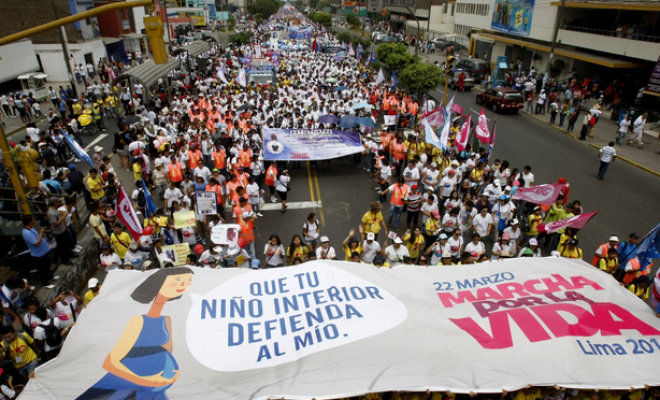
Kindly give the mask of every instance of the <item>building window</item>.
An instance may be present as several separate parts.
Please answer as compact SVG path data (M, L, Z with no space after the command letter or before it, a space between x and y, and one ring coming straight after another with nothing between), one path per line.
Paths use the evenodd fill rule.
M464 36L468 36L472 28L471 26L462 25L458 24L455 24L454 27L454 33Z
M458 13L465 14L486 16L490 15L489 9L491 5L487 4L465 3L458 3L454 6L456 6L456 12Z

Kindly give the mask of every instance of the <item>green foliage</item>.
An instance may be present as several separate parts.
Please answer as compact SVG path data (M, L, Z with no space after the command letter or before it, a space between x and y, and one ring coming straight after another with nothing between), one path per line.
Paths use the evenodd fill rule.
M346 13L345 19L346 17L346 22L356 29L360 27L361 25L361 20L355 15L351 13L347 14Z
M330 14L319 12L309 13L309 18L313 21L319 24L328 28L332 26L332 18Z
M267 19L278 11L282 4L276 0L256 0L247 6L248 11L250 14L254 14L261 13L263 18Z
M309 0L308 2L310 9L314 10L315 9L318 7L319 1L320 0Z
M415 63L407 66L400 72L400 81L406 90L417 95L420 99L431 90L436 88L443 82L443 78L441 70L432 64L427 64Z
M376 49L376 55L378 60L385 65L388 71L401 71L416 61L414 56L407 52L407 48L405 44L401 43L382 43Z
M330 0L321 0L319 4L321 8L327 8L332 6L332 1Z
M240 45L247 44L252 36L252 31L244 31L239 33L231 34L229 35L228 40L230 44L235 44Z
M227 20L227 29L230 31L234 29L236 25L236 21L235 18L231 17L230 16Z

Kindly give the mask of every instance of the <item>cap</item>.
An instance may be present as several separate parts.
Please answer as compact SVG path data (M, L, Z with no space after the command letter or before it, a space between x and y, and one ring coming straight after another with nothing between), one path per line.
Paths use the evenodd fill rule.
M216 257L212 256L210 256L204 260L204 263L208 265L209 264L213 264L217 262L217 261Z
M214 246L212 250L217 253L221 252L222 250L223 249L219 246Z
M518 225L519 223L518 219L514 219L511 221L511 225Z
M129 247L130 250L137 250L138 248L138 243L134 241L130 243L128 247Z
M550 256L553 257L560 257L560 252L556 250L552 250L554 251L551 251Z
M435 218L439 218L440 216L439 211L437 210L433 210L431 213L431 215Z
M529 245L536 246L538 246L538 240L535 238L533 238L529 240Z
M453 160L451 164L452 165L459 165L459 162L457 160Z
M418 185L416 184L414 184L410 187L413 189L417 189L418 187Z
M507 233L506 233L502 235L502 240L510 240L510 235Z
M251 268L254 269L258 269L260 267L260 263L261 263L259 259L253 259L251 262Z
M320 242L322 243L326 243L329 242L329 238L327 236L323 236L320 238Z
M562 177L558 179L558 183L564 183L566 182L564 178Z
M640 238L639 234L638 234L634 232L630 234L629 237L636 239L639 239Z
M53 196L48 199L48 203L50 204L54 204L60 201L60 198L56 197Z
M493 182L494 185L496 186L500 186L500 182L501 183L499 179L495 179Z
M448 238L446 234L445 233L441 233L439 237L440 240L447 240Z
M541 207L539 206L535 206L533 210L535 211L540 210L541 210Z
M508 200L509 198L509 196L505 194L503 194L499 196L499 200Z
M40 142L38 145L38 147L46 146L48 144L44 142Z
M504 190L507 191L511 191L512 189L512 187L507 185Z
M97 152L101 152L103 151L103 147L97 145L97 146L94 147L94 151Z
M393 243L400 244L404 243L403 242L400 237L396 237L393 241Z
M76 169L76 165L74 164L70 164L68 167L68 169L72 171Z
M455 175L456 173L456 171L452 169L451 168L448 172L448 175Z
M100 281L96 278L90 278L88 282L88 288L94 288L98 286L99 282Z
M436 168L437 167L437 163L436 162L432 162L431 164L431 168L432 167Z
M472 152L470 156L471 157L477 156L476 155L476 153Z
M146 260L142 265L143 270L147 270L151 269L151 267L153 263L152 261Z
M616 235L612 235L608 240L609 241L614 241L618 242L619 240L617 236Z
M450 253L448 252L450 251L444 251L441 258L450 258L452 257Z
M373 240L371 241L375 240L375 234L373 232L369 232L366 237L368 241L369 240Z

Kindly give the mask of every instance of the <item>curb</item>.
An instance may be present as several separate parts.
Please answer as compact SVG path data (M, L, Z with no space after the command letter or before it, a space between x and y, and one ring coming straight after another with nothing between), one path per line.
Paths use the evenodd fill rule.
M638 163L627 158L622 156L617 155L616 158L621 160L647 172L660 177L660 172L658 172ZM592 143L588 143L588 145L596 149L600 150L602 148L597 145Z
M557 130L576 139L578 138L578 136L554 124L550 124L549 122L538 116L537 115L528 113L528 112L521 109L520 112L527 115L532 117Z

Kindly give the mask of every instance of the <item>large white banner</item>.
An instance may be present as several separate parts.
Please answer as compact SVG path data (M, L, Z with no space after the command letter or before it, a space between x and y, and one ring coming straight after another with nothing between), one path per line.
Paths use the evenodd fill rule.
M473 266L376 268L371 266L337 261L316 261L293 267L262 270L176 268L145 272L111 270L98 296L81 315L64 346L60 358L40 367L20 399L55 399L134 398L207 399L333 399L391 390L473 392L511 391L530 385L558 385L562 387L628 389L660 384L660 377L652 367L660 362L660 323L650 308L608 275L581 261L556 258L530 258L490 262Z

